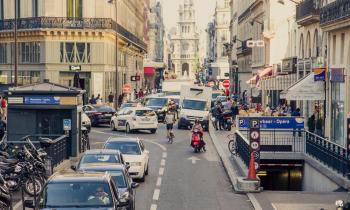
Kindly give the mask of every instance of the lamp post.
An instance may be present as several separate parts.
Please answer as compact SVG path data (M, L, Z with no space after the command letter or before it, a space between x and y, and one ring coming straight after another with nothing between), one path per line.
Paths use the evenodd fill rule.
M114 3L115 7L116 21L116 26L115 45L115 52L116 58L115 56L116 61L115 66L115 89L114 104L114 108L117 109L118 107L118 94L119 90L118 83L118 5L117 7L118 0L108 0L108 3Z
M17 0L15 0L14 3L15 10L14 19L14 55L14 86L16 87L18 84L18 60L17 43L17 23L18 9Z

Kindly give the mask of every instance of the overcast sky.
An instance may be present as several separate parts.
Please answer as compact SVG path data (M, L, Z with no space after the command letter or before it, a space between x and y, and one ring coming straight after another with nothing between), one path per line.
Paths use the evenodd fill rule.
M215 4L216 0L193 0L195 8L197 28L204 30L206 27L209 21L213 19L214 10L215 8ZM165 27L169 30L170 28L175 27L178 20L178 12L179 4L182 4L184 0L160 0L163 4L163 14Z

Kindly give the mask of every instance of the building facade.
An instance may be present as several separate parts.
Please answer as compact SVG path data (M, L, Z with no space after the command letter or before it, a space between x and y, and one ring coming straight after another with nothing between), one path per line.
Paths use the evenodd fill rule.
M229 60L225 45L226 44L230 43L230 21L231 17L230 2L229 0L217 0L216 5L214 17L215 36L214 47L215 49L214 60L211 64L212 73L212 77L217 80L229 79Z
M197 31L195 17L195 11L194 7L193 0L184 0L183 4L179 6L179 20L177 24L176 32L171 38L173 49L174 47L172 61L175 67L175 72L178 78L189 78L194 79L197 69L198 62L199 40L199 35Z
M17 33L18 41L18 85L24 85L38 82L48 79L53 82L68 86L78 86L87 91L87 97L100 94L104 100L110 92L118 94L122 93L122 86L128 83L134 87L143 85L141 81L137 82L130 81L130 77L137 74L142 74L143 68L143 57L147 49L144 39L144 4L139 4L139 0L119 1L97 0L66 0L62 1L50 0L17 0L17 6L18 29ZM0 5L0 70L2 83L12 83L14 79L14 20L15 10L14 1L2 1ZM116 36L118 32L118 40Z

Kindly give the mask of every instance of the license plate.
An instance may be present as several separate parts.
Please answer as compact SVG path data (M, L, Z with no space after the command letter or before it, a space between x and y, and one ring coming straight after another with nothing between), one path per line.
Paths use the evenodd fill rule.
M143 118L140 120L145 121L150 121L150 119L148 118Z
M110 117L113 115L111 114L106 114L103 116Z

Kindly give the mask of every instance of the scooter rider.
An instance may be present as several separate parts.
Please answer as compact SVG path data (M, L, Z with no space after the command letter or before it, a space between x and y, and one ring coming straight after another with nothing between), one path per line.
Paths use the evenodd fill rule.
M203 150L206 151L205 144L203 137L203 128L200 123L199 119L196 119L192 128L191 132L193 133L196 128L199 132L201 141L201 142L203 146Z

